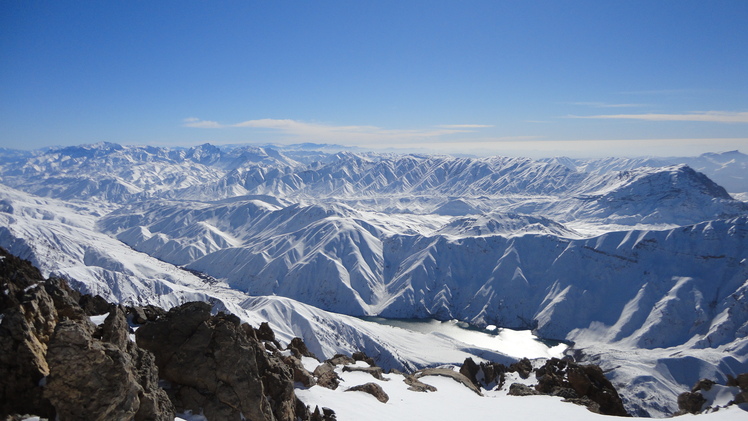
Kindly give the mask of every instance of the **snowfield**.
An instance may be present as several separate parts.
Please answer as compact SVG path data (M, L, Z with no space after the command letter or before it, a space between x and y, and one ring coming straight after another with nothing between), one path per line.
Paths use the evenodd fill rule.
M592 421L608 419L612 417L589 412L585 407L561 402L561 397L543 396L508 396L506 390L496 391L483 391L483 396L478 395L466 387L450 378L438 376L426 376L418 379L427 384L436 387L436 392L417 392L409 390L400 374L384 374L384 380L379 380L366 373L358 372L345 372L339 367L335 370L343 380L336 391L317 386L306 389L296 389L297 395L308 405L333 408L339 421L376 421L384 419L398 420L483 419L546 419ZM733 407L708 414L699 415L696 419L704 421L743 420L746 415L745 409ZM349 392L347 388L371 382L381 386L390 399L383 404L373 396L363 392ZM507 378L508 383L516 382L529 383L518 378ZM692 419L693 415L683 415L681 419Z
M446 364L461 364L466 357L509 363L524 350L432 332L420 332L369 322L353 316L458 320L482 329L489 326L531 330L538 336L574 344L568 352L580 360L599 363L622 395L628 412L641 416L668 416L677 410L676 396L705 376L724 383L728 376L748 371L748 204L738 199L748 192L745 170L748 157L736 151L685 159L598 160L487 158L310 151L248 147L220 148L209 145L186 149L122 146L108 143L21 154L7 152L0 156L0 246L36 264L44 274L64 277L78 290L127 304L154 304L167 308L192 300L212 302L215 311L230 311L255 326L267 320L284 344L299 335L319 358L363 350L385 369L411 370ZM377 408L376 417L424 418L430 414L456 414L467 405L478 415L497 412L495 399L501 400L501 412L531 414L558 401L549 397L466 396L446 379L434 379L449 393L419 394L398 389L400 381L385 382L406 403L370 404L365 394L313 389L303 392L309 400L337 410L340 419L363 419L371 413L361 408ZM559 404L559 412L575 418L600 417L574 405ZM709 420L741 414L733 409L703 416Z

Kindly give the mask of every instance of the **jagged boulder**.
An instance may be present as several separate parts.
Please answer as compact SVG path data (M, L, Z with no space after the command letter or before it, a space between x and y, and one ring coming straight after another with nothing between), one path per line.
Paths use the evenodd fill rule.
M320 406L316 406L314 411L312 412L310 417L310 421L335 421L337 420L335 412L332 409L324 407L320 410Z
M355 364L356 360L348 356L341 354L336 354L336 355L326 361L327 362L334 366L341 365L346 365Z
M681 414L686 413L697 414L701 412L704 405L707 401L701 393L697 392L684 392L679 395L677 401L679 409L678 413Z
M89 316L100 315L107 313L109 311L110 305L104 298L98 295L93 296L89 295L82 295L79 301L79 304L84 313Z
M314 371L314 375L317 379L317 385L333 390L337 389L341 380L337 373L335 371L335 366L328 361L326 361L318 366Z
M344 366L342 370L344 372L363 372L367 373L371 375L375 378L379 380L387 380L383 376L383 371L380 367L376 367L368 366L370 367L348 366Z
M377 365L374 359L368 356L362 351L360 351L352 353L352 358L356 361L361 361L365 362L371 366L371 367L375 367Z
M476 364L470 357L467 357L459 371L472 382L477 387L482 387L487 390L500 389L503 387L505 380L505 374L509 369L503 364L493 362Z
M165 315L166 311L156 306L152 305L143 306L129 307L127 310L128 315L131 317L133 322L137 324L144 324L150 321L155 321L161 316Z
M316 385L316 381L313 374L308 371L297 357L293 355L282 357L285 364L292 369L293 373L293 381L301 384L305 387L310 387Z
M437 388L431 385L426 384L422 382L417 378L413 375L407 373L404 377L403 381L409 386L408 390L419 392L433 392L437 391Z
M441 376L450 378L463 385L480 396L483 396L478 386L477 386L469 379L464 375L457 371L446 368L428 368L417 371L413 374L415 378L419 379L428 376Z
M346 392L356 391L360 391L371 394L373 396L382 403L386 403L389 399L389 397L379 384L369 382L371 383L365 383L365 384L352 387L346 390Z
M297 358L301 358L302 356L306 357L317 358L311 351L309 351L306 345L300 337L294 337L288 345L287 349L292 351L293 355L297 357Z
M614 387L604 375L602 369L596 365L580 365L570 361L552 358L535 371L538 382L535 389L541 393L566 397L569 402L586 405L591 411L607 415L628 416L621 399Z
M138 329L136 336L138 345L153 352L162 377L171 383L170 395L178 410L202 411L209 420L239 420L243 418L255 420L295 420L297 416L298 401L294 394L292 371L279 357L267 353L261 342L242 325L236 316L223 314L211 315L211 306L205 303L193 302L174 308L154 322L148 323Z
M509 388L508 394L512 396L525 396L540 395L541 393L529 386L519 383L512 383Z
M529 359L524 358L510 365L507 371L512 372L517 372L522 379L528 379L531 373L532 373L533 369L532 365Z

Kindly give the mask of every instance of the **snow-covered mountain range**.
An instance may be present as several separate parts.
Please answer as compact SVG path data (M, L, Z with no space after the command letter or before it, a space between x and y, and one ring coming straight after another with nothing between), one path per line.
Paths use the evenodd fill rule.
M25 153L0 149L0 246L31 261L46 273L68 278L75 287L111 300L168 307L190 300L209 301L255 324L267 319L282 340L300 335L320 357L363 349L385 367L406 369L459 361L467 356L499 360L506 356L439 336L419 335L366 322L349 316L458 319L479 327L490 325L534 330L539 336L573 342L578 357L596 361L621 388L628 410L640 415L664 416L676 410L675 397L701 377L720 379L748 370L748 204L740 200L748 190L748 156L735 152L680 159L534 160L518 158L457 158L446 156L330 152L300 148L285 150L250 147L219 148L208 144L188 149L123 146L107 143Z

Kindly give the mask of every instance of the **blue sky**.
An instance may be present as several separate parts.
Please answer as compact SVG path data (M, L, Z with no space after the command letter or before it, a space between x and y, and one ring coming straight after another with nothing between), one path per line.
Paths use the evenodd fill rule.
M204 144L317 142L381 148L426 149L442 152L538 156L689 155L748 147L748 1L436 1L7 1L0 2L0 147L25 149L106 141L167 146Z

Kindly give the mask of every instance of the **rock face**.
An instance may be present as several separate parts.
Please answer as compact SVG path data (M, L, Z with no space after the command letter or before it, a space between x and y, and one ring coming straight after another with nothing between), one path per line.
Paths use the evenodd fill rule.
M87 313L104 310L101 298L82 296L69 288L64 281L57 279L44 280L40 273L28 262L17 258L0 249L0 288L8 293L0 295L2 318L0 325L0 417L23 413L31 413L52 419L127 420L174 420L174 409L164 391L158 387L158 376L153 356L129 341L129 329L123 308L107 304L106 309L110 313L102 328L98 329L89 320Z
M269 354L257 337L254 329L240 321L236 316L220 314L214 316L210 314L211 306L205 303L193 302L172 309L164 316L139 328L136 335L138 345L153 352L162 378L170 382L171 387L168 392L178 410L190 410L197 413L202 411L209 420L295 420L297 416L304 417L309 414L297 414L300 408L306 407L296 399L293 389L293 372L278 356Z
M54 406L60 419L123 420L171 420L174 416L174 409L164 390L158 387L158 376L152 354L135 346L129 339L124 310L118 306L113 306L112 310L106 320L101 333L101 340L96 339L95 326L87 320L65 320L58 323L49 346L47 357L51 373L44 394Z
M3 316L0 325L0 416L15 413L33 413L49 416L55 413L53 407L42 395L42 388L38 385L49 373L49 367L46 361L47 346L54 331L58 316L52 299L43 287L44 279L36 268L0 249L0 289L7 292L0 295L0 310Z

